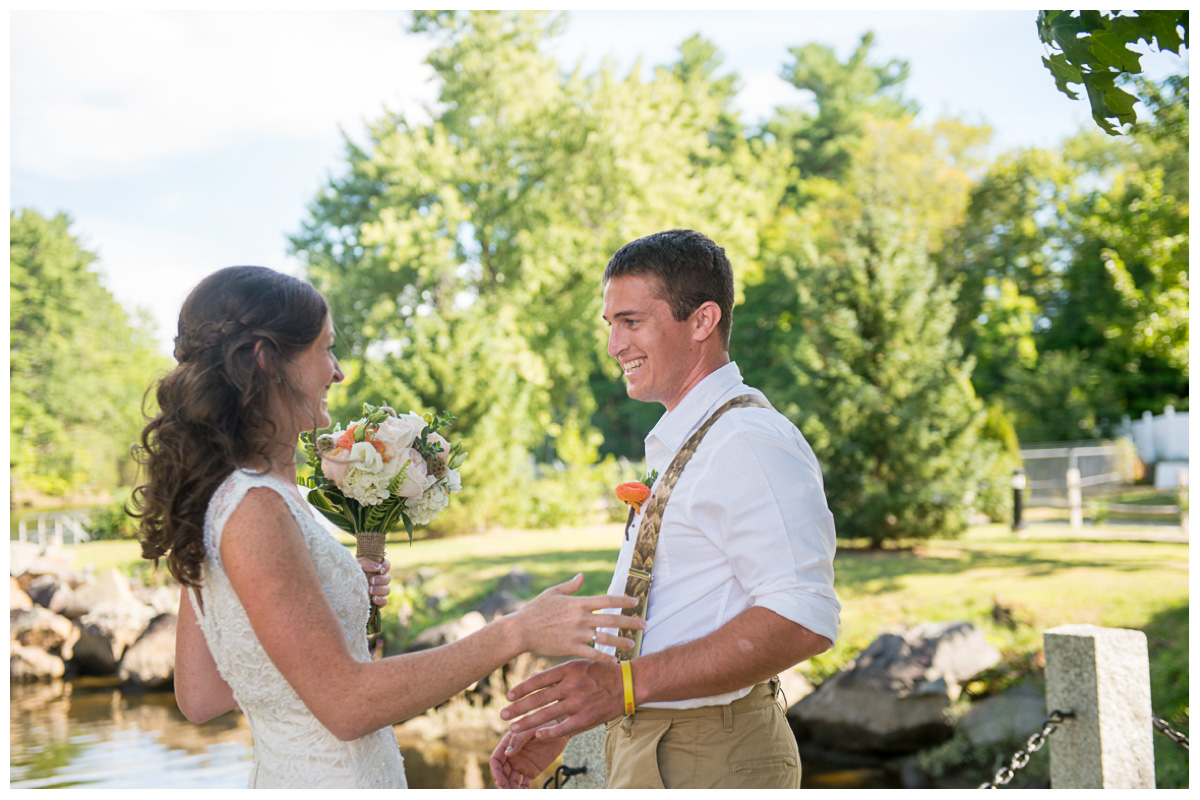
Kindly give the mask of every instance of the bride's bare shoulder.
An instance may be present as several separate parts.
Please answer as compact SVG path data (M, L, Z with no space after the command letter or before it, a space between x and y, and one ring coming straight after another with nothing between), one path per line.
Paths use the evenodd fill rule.
M279 555L282 548L289 549L299 543L303 548L301 531L284 497L275 489L265 486L256 486L248 489L230 515L221 542L222 557L227 560L232 556L241 558L254 557L273 551Z

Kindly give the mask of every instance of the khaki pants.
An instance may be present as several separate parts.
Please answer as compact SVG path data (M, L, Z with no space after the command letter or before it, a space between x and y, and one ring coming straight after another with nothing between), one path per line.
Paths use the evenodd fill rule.
M800 788L801 767L796 741L775 698L778 682L755 685L750 694L730 704L689 709L645 709L608 723L605 742L606 788Z

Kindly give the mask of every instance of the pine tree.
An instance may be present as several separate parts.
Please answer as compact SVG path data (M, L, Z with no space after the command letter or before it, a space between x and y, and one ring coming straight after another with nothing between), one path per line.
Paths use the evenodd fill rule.
M894 209L873 206L845 234L841 259L809 264L802 274L803 289L799 297L799 322L790 356L796 387L784 411L798 423L814 447L824 471L826 489L840 536L867 538L876 548L885 541L957 534L965 527L969 492L975 490L989 462L990 448L978 438L984 415L970 384L970 364L962 358L960 346L948 335L954 319L952 288L935 284L935 271L919 239L909 239L902 216Z

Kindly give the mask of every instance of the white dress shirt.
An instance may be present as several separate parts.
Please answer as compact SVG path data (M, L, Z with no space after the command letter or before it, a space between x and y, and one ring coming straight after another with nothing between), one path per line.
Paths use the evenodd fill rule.
M752 407L731 409L713 425L679 477L663 515L656 552L641 654L646 655L706 636L752 606L764 607L834 642L838 635L840 605L833 589L834 523L825 498L821 470L808 443L792 423L773 409ZM743 382L736 364L729 363L705 377L675 408L660 419L645 440L647 468L662 475L686 440L724 403L742 394L763 395ZM636 514L621 548L609 594L623 594L642 515ZM728 703L749 693L750 686L721 695L671 702L647 703L644 707L687 708Z

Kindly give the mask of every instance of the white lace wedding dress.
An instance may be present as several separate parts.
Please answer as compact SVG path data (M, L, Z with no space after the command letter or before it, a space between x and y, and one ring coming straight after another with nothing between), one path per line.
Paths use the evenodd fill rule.
M390 726L349 742L340 741L315 718L264 652L227 577L220 558L221 535L226 522L251 487L267 487L281 494L302 530L322 586L343 629L353 657L364 662L370 659L364 630L369 610L365 575L349 551L322 527L298 497L272 477L237 469L217 488L210 502L204 524L206 558L201 573L203 612L193 591L191 598L204 636L220 672L249 723L253 739L255 766L248 784L253 788L407 788L402 758Z

